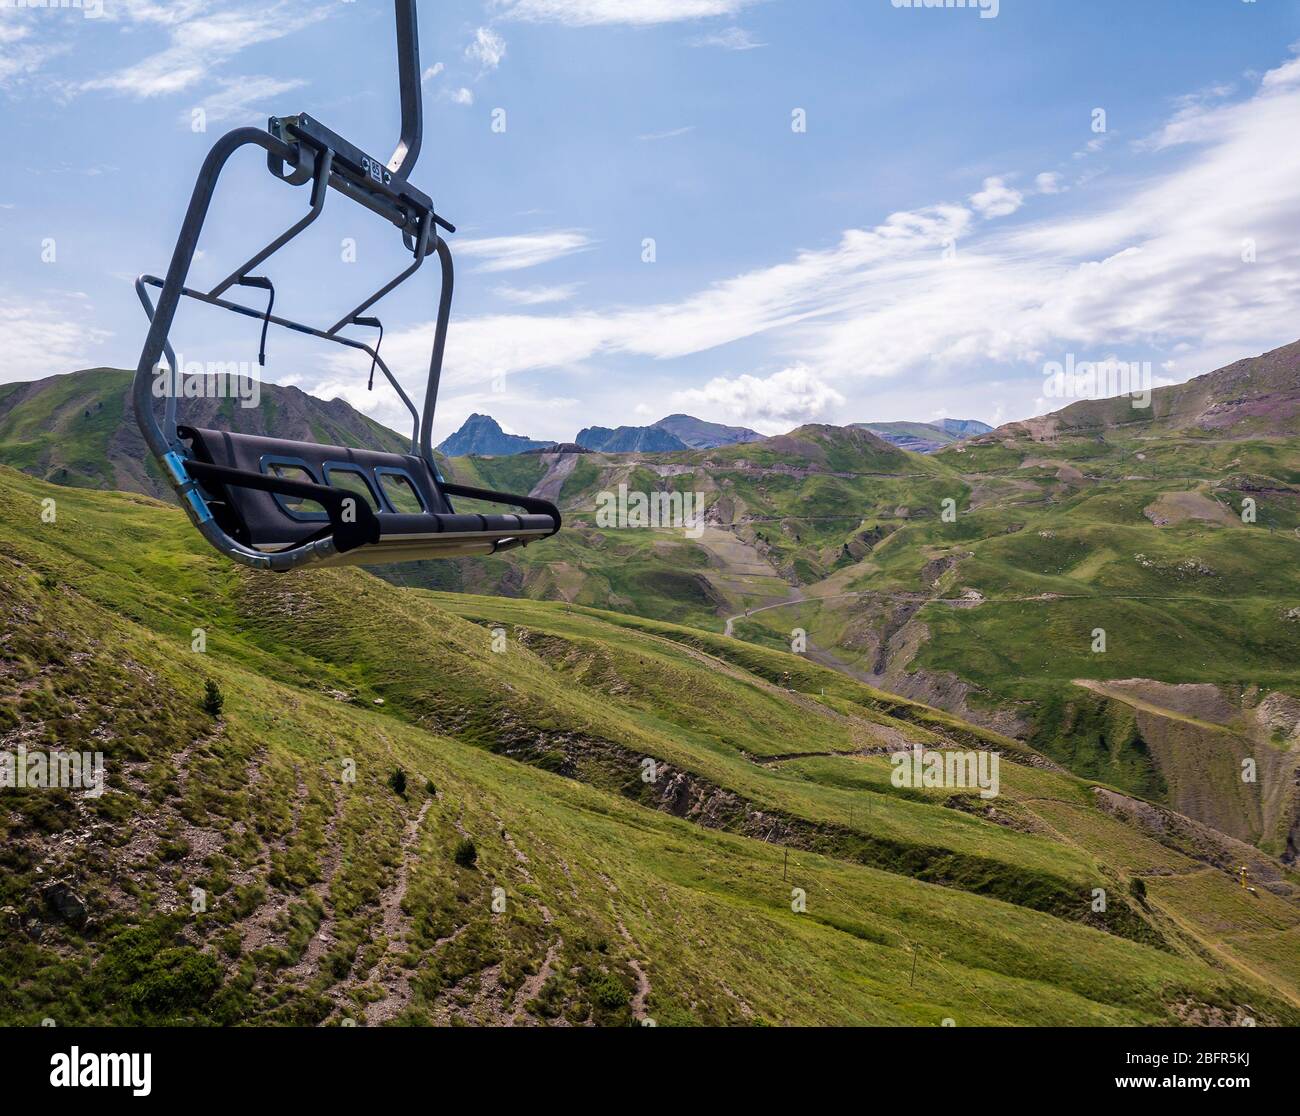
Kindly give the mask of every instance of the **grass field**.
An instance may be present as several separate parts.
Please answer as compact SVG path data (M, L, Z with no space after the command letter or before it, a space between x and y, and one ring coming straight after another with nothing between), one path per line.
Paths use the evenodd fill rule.
M1288 871L1247 900L1231 877L1100 812L1091 782L1054 768L1030 748L793 656L680 625L585 606L403 589L356 569L267 578L226 565L197 540L180 512L144 497L61 488L0 468L0 730L5 748L102 750L109 791L0 790L4 869L0 874L0 1018L7 1022L383 1023L808 1024L1160 1024L1248 1014L1263 1025L1300 1023L1293 945L1299 916ZM909 744L1000 751L1004 779L992 814L973 796L892 787L884 755ZM64 881L85 904L85 924L52 909L48 881ZM225 695L218 716L202 707L208 679Z

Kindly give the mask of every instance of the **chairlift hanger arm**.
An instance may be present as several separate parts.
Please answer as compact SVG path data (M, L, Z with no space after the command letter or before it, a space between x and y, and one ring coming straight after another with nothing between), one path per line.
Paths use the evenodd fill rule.
M401 112L401 132L397 148L388 164L389 171L403 179L408 178L416 163L421 152L423 127L422 94L416 0L395 0L399 88Z

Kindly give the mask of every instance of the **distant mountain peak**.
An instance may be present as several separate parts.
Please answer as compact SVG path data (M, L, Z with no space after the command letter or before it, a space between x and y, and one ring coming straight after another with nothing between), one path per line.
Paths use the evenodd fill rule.
M748 428L731 426L711 422L683 414L672 414L651 425L655 428L664 430L681 440L687 447L699 449L715 448L720 446L745 443L761 440L764 436Z
M614 429L602 427L588 427L578 432L575 441L578 445L597 452L618 453L638 452L645 453L672 452L689 449L688 444L674 434L657 426L622 426Z
M589 450L610 453L642 452L647 453L680 451L688 449L708 449L762 440L763 435L747 428L728 426L680 413L669 415L648 426L588 427L578 433L575 441Z
M460 428L437 447L439 451L449 457L471 456L506 456L554 446L554 442L534 440L523 436L506 433L491 415L473 413L465 421Z

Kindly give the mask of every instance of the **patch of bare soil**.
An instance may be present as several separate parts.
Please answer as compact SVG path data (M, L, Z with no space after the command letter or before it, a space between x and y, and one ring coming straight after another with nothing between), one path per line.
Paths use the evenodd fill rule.
M565 454L547 454L542 456L547 465L547 471L530 492L529 497L556 502L565 481L572 473L582 455L574 453Z
M1198 491L1163 493L1152 503L1145 508L1143 514L1158 527L1170 526L1193 520L1216 523L1226 526L1243 526L1241 519L1215 500Z
M1229 1010L1214 1004L1208 1004L1190 999L1178 1001L1171 1005L1171 1009L1182 1025L1194 1027L1237 1027L1254 1025L1253 1009L1248 1005L1235 1005Z
M510 1019L510 1025L530 1025L534 1020L526 1013L528 1004L539 996L543 988L554 970L555 963L560 950L563 946L563 937L558 937L550 945L538 972L527 977L516 993Z

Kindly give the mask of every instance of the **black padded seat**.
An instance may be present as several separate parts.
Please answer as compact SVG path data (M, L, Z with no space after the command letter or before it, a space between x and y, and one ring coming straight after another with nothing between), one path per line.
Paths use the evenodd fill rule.
M301 442L182 426L178 431L189 444L196 461L266 476L275 465L305 470L311 483L330 485L341 469L361 476L370 490L380 538L349 560L379 563L425 550L488 554L506 539L528 541L554 533L559 527L558 515L527 513L480 514L455 512L439 481L418 456ZM220 526L236 541L268 552L292 547L332 531L327 516L292 509L272 492L215 482L207 487L210 507ZM380 478L385 474L406 476L425 509L421 514L395 510Z

